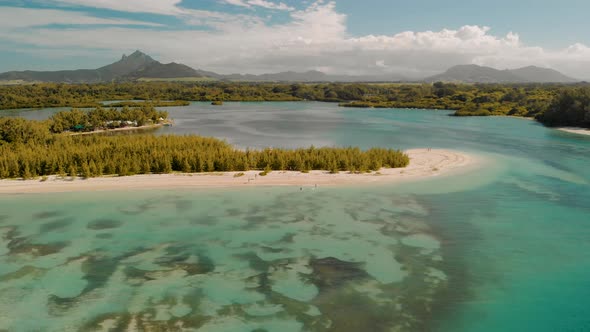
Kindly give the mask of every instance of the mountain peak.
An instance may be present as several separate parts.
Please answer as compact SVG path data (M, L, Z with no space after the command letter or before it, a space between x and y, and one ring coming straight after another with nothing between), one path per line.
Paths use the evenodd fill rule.
M151 59L153 60L150 56L144 53L139 50L137 50L132 53L128 55L124 54L122 56L120 61L123 61L129 59Z
M155 60L148 55L138 50L128 55L123 54L120 60L105 66L95 69L72 70L49 72L38 72L34 71L26 72L16 72L0 73L0 80L9 80L20 79L28 81L63 82L81 83L96 82L104 82L119 79L125 80L144 77L151 78L168 78L203 77L204 75L185 65L175 63L163 64Z
M129 57L149 57L148 55L138 50L136 50L136 51L129 55Z
M124 54L120 60L116 62L106 66L99 68L99 69L104 75L116 77L125 75L141 68L157 61L138 50L129 55Z

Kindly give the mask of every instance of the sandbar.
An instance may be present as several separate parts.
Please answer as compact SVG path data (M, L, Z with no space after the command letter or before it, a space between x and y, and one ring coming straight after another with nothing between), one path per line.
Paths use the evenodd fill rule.
M590 136L590 129L578 127L561 127L555 129L565 132L576 134L585 135Z
M105 191L165 189L184 189L210 187L284 186L297 186L306 187L363 184L376 184L418 180L432 177L457 174L476 168L481 164L480 158L458 151L442 149L414 149L405 151L410 158L410 165L404 168L382 169L377 172L354 174L347 172L332 174L326 171L312 171L308 173L303 173L296 171L274 171L262 177L259 171L248 171L239 176L239 172L209 173L181 173L138 175L121 177L115 176L109 176L85 179L79 178L63 178L56 176L49 176L44 182L38 179L28 180L0 180L0 194L44 193L93 191Z

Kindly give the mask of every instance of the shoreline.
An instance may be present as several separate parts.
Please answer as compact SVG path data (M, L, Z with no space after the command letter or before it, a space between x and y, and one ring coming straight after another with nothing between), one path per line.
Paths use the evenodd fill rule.
M559 127L554 129L564 132L581 135L590 136L590 129L578 127Z
M94 191L114 191L137 190L206 188L265 186L298 186L302 187L317 186L330 186L360 184L380 184L420 180L439 176L456 174L476 168L481 164L481 160L474 156L461 152L443 149L412 149L405 151L411 159L410 165L404 168L382 169L377 172L358 174L352 174L348 172L341 172L337 174L331 174L327 171L312 171L308 173L303 173L296 171L274 171L265 176L259 175L260 171L246 171L243 176L236 177L240 172L208 173L184 173L137 175L122 177L112 176L84 179L61 178L57 176L49 176L46 181L34 180L0 180L0 194L48 193Z
M117 132L123 131L144 130L159 128L164 126L164 123L159 123L157 124L140 126L138 127L127 127L111 129L107 129L97 130L89 132L70 133L69 136L73 136L88 135L104 133Z

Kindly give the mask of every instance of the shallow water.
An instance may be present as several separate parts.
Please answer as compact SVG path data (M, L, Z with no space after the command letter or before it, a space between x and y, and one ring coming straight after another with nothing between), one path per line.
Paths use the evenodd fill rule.
M155 133L194 133L219 137L241 147L335 145L450 148L479 154L487 160L485 168L463 175L405 184L356 187L219 189L183 191L0 196L0 330L19 331L107 330L123 327L197 328L201 331L487 331L518 330L543 331L590 331L590 138L547 129L531 121L509 118L454 118L441 111L341 109L330 103L227 103L219 108L196 102L189 107L169 108L176 126L160 129Z

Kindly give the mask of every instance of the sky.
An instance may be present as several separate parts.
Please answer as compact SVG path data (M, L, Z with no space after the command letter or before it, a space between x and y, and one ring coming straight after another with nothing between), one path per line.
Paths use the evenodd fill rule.
M332 74L365 75L381 74L396 77L418 78L442 72L454 65L475 64L507 69L533 65L556 69L575 78L590 79L590 21L586 18L590 10L589 0L445 0L239 0L0 0L0 72L12 70L50 70L96 68L118 60L123 55L139 50L162 62L180 62L195 68L223 73L270 73L290 70L297 71L317 70Z

